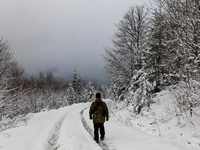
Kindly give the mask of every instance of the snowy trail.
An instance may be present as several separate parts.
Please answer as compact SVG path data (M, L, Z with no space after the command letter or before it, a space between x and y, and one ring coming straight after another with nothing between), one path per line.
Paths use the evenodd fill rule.
M54 144L54 149L49 149L48 147L48 150L101 150L101 149L94 141L92 137L85 129L82 122L81 115L81 111L90 105L89 103L85 104L82 104L82 106L78 107L77 108L70 111L66 116L64 120L61 125L59 132L58 131L59 136L57 140L57 144L55 146Z
M131 150L135 149L136 150L148 150L146 149L153 150L185 150L187 149L178 145L175 145L166 139L161 138L161 137L149 135L130 127L128 127L114 120L110 119L107 123L106 121L105 124L106 136L105 141L99 143L103 150ZM89 108L88 108L84 110L83 115L87 123L87 128L89 128L90 132L93 128L92 120L91 122L88 117Z
M60 110L52 110L34 114L31 115L33 115L26 125L21 126L16 128L9 129L2 132L0 132L0 150L50 150L56 149L57 146L62 139L60 139L61 135L64 134L65 128L66 123L70 122L72 127L76 125L74 120L78 119L76 118L77 117L73 118L71 116L76 114L77 113L73 114L76 109L79 111L86 107L88 107L88 104L74 104L74 105L59 109ZM64 136L63 142L64 140L64 146L68 145L67 140ZM72 140L73 138L69 139Z
M148 135L133 128L128 127L118 122L111 118L108 122L105 123L106 135L105 141L100 141L99 146L93 139L93 124L88 115L90 103L86 103L82 104L76 104L57 110L53 110L36 114L30 119L27 125L7 130L0 133L0 150L103 150L144 150L161 150L186 150L185 148L176 146L164 139L159 137L155 136Z
M58 148L57 145L57 141L59 137L59 133L63 122L66 118L66 117L68 114L67 112L67 114L63 116L59 122L55 125L53 132L49 140L48 139L48 143L47 150L56 150Z

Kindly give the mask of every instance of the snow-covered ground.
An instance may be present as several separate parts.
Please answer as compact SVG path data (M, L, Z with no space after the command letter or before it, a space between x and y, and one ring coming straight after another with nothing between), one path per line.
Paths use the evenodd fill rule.
M0 150L102 150L134 150L132 149L141 150L148 150L146 149L155 150L179 150L196 149L192 147L188 148L173 142L167 138L156 136L158 135L151 135L132 127L129 127L125 124L120 121L118 121L117 114L112 116L109 121L105 123L106 133L106 137L104 141L100 141L100 144L97 144L93 139L93 124L91 120L89 120L89 107L92 103L81 103L77 104L56 110L47 111L35 114L30 114L32 115L30 119L27 124L22 126L10 129L0 132ZM107 101L110 110L114 113L111 109L111 103ZM124 111L120 111L121 115L127 113Z
M188 112L179 113L176 100L174 99L174 95L168 90L164 90L156 95L153 100L154 102L150 108L143 108L139 115L135 115L133 112L133 106L129 105L128 108L125 103L118 103L110 102L111 112L112 117L128 126L132 127L150 135L154 135L166 139L175 145L180 145L189 149L200 149L200 107L196 107L193 111L192 117L190 117L190 113Z

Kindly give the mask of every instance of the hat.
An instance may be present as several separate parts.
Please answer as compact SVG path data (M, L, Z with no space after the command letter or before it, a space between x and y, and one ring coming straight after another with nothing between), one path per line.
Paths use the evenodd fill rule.
M96 98L101 98L101 94L100 93L96 93Z

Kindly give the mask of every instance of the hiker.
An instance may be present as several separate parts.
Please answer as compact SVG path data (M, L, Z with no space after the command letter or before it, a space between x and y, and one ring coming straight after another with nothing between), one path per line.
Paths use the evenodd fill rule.
M96 100L91 104L89 112L89 116L92 121L93 118L94 130L94 139L98 144L99 140L99 128L100 130L100 135L101 135L100 139L103 140L104 140L105 134L105 129L104 127L105 117L107 122L109 118L108 117L108 109L106 103L102 101L101 96L101 94L100 93L96 93Z

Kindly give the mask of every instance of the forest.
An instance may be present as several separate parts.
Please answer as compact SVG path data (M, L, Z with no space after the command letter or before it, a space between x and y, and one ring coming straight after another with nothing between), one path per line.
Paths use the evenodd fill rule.
M134 112L139 113L142 107L150 107L154 93L162 91L167 87L171 87L171 91L176 95L176 99L181 112L189 110L192 117L192 109L200 104L199 94L200 56L200 2L197 0L156 0L154 5L151 8L143 6L134 6L130 7L118 24L115 24L117 28L112 38L113 47L105 47L106 53L104 58L107 63L105 67L107 74L111 82L110 87L111 99L125 102L127 106L131 103L134 107Z
M36 75L28 75L23 67L18 62L15 58L10 44L1 37L0 44L0 81L0 131L8 128L16 124L22 120L26 121L26 115L29 113L35 113L40 112L45 110L56 109L74 104L75 103L85 102L94 100L94 96L97 90L102 93L104 99L107 95L107 85L100 84L96 87L92 81L91 81L86 85L85 81L82 79L75 69L71 81L68 83L64 83L61 78L55 77L52 72L40 72Z
M0 131L5 130L23 118L29 113L36 113L45 110L56 109L76 103L91 101L94 99L94 94L98 91L102 93L102 98L108 98L112 100L125 103L128 107L129 103L134 106L134 113L139 114L142 107L150 107L154 94L163 90L170 86L175 95L181 112L189 110L192 117L194 108L200 104L200 95L199 91L200 85L199 81L200 69L200 2L196 0L156 0L154 5L150 7L144 6L131 6L120 20L115 25L117 29L112 38L113 47L105 47L105 53L103 56L106 62L105 70L110 82L110 88L100 83L96 88L91 80L86 86L85 82L75 70L70 83L63 83L61 79L54 76L52 72L38 72L38 75L28 75L22 65L20 65L15 57L9 42L1 38L0 45Z

